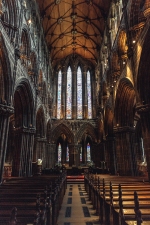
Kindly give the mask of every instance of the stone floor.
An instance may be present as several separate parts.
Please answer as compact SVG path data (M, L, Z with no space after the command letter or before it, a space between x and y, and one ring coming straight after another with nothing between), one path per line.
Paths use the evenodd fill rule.
M96 214L95 210L93 210L93 207L91 203L88 199L87 193L86 193L84 188L84 184L67 184L67 188L66 193L64 197L61 209L59 215L57 223L59 225L78 225L76 224L85 225L95 225L95 224L99 225L99 218Z

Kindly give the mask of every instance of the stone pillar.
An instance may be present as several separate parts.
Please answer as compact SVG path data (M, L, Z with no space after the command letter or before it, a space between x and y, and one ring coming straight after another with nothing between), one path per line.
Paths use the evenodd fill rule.
M137 162L136 155L134 151L134 128L130 127L117 127L113 129L115 130L114 131L116 139L116 157L117 167L117 171L119 174L120 175L128 175L132 176L137 175Z
M62 164L65 164L66 162L66 155L67 147L65 142L63 142L62 145Z
M147 168L149 181L150 181L150 122L149 117L150 119L150 105L146 104L148 105L141 105L137 107L137 112L140 114L142 127L143 141L144 149L146 157L147 164Z
M83 118L86 119L87 119L88 113L88 107L87 109L88 104L87 91L87 72L83 72Z
M55 164L55 153L54 155L55 151L55 146L56 145L52 144L47 143L46 146L46 152L45 156L46 154L45 162L46 168L53 168Z
M74 164L74 145L72 144L68 144L69 150L69 166L75 165Z
M34 156L34 160L37 161L37 159L42 159L42 166L43 168L46 167L46 156L47 158L46 153L46 144L47 140L44 138L38 138L37 136L36 141L36 146L35 155L37 156Z
M0 183L2 182L2 178L4 166L6 154L7 144L8 133L9 127L9 117L12 113L13 115L14 109L12 107L5 105L0 104L0 119L1 117L0 122Z
M105 148L105 152L108 152L105 155L105 159L107 166L108 170L109 168L110 173L114 175L115 173L116 175L116 158L115 145L115 141L114 137L106 137Z
M13 176L20 176L18 177L25 176L32 176L32 165L33 155L34 137L35 129L33 128L16 128L15 131L15 154L13 162L13 169L12 167L13 172Z
M77 72L75 71L73 71L72 76L72 118L75 119L77 118Z

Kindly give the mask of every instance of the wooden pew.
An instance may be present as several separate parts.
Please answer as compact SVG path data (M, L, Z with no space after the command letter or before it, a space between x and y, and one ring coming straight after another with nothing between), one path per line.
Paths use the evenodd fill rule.
M62 202L63 197L65 193L66 187L66 175L62 173L62 176L56 176L38 177L31 179L10 179L1 186L0 187L0 224L9 224L8 221L12 220L10 214L11 210L13 207L17 208L17 224L23 225L28 223L33 224L38 224L38 221L42 221L42 224L47 225L55 225L57 221L58 213L60 209ZM40 194L40 205L38 200L36 199L36 195ZM47 186L44 185L47 184Z
M122 223L117 221L120 221L120 218L124 218L124 224L132 224L133 221L138 221L136 214L137 210L135 211L134 191L137 190L138 195L141 203L140 205L140 209L142 214L143 220L149 220L149 225L150 223L150 185L141 184L141 181L140 183L140 187L138 181L130 183L126 182L122 182L123 184L121 192L122 200L122 206L123 208L121 210L121 199L119 203L119 199L120 191L118 188L118 185L119 179L114 179L113 177L113 186L110 182L110 180L111 176L105 183L104 180L100 182L99 178L91 176L92 177L86 176L85 179L85 190L88 192L89 198L92 202L93 205L99 215L99 217L101 224L105 224L109 225L110 224L117 225ZM116 219L113 218L118 218L118 220L116 221L112 221ZM109 180L109 185L108 183Z

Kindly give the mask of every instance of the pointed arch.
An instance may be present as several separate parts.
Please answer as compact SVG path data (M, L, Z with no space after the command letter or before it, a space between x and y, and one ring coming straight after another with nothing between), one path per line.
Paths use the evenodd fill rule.
M52 130L51 137L51 143L56 143L58 138L63 134L65 135L68 141L68 143L74 143L74 136L70 129L64 124L62 123L60 124Z
M97 142L97 137L96 132L93 126L89 123L85 123L79 130L77 133L75 138L76 142L81 142L81 141L83 138L85 134L91 137L91 139L93 143Z
M0 34L0 100L3 104L4 100L7 104L10 104L11 102L11 97L12 93L13 83L11 75L10 61L8 57L8 51L7 53L5 42L1 33Z
M33 94L32 89L29 82L26 78L23 78L18 80L15 86L14 97L15 118L15 126L18 127L24 127L22 126L29 127L33 127L35 126L34 121L34 111L35 107Z
M133 127L134 121L135 110L136 98L136 94L133 86L131 82L127 78L123 78L119 83L116 95L115 106L114 112L115 122L117 126L129 126Z

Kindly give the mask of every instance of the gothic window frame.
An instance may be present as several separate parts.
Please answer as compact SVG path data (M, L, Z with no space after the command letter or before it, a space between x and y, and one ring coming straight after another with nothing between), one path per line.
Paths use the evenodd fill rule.
M84 95L83 88L83 76L82 69L80 65L78 65L76 74L77 83L76 84L76 88L77 102L76 107L77 105L77 113L76 117L78 121L78 119L83 119L83 93ZM79 78L81 80L81 84L80 82L79 84L78 86L78 82ZM81 89L79 90L79 85L82 86L81 87ZM79 70L78 69L80 69L80 72ZM79 72L78 74L78 70ZM80 97L79 95L80 93ZM81 77L78 77L79 76ZM79 98L81 99L78 99Z
M91 74L90 70L87 70L86 76L87 90L87 119L92 119L93 118L92 105L92 83ZM89 94L88 91L88 75L90 79L90 85L89 83L90 88L90 92ZM90 93L90 104L89 101L89 95ZM90 106L90 113L89 110L89 104ZM88 115L91 114L91 116Z
M65 115L66 119L72 119L72 96L73 98L72 91L72 69L70 65L67 67L66 80L66 110L64 111L66 111ZM68 82L69 70L71 71L70 76L71 74L70 79L70 92L69 95L71 96L68 97L68 86L69 86ZM68 114L69 109L68 108L68 101L69 99L68 98L70 98L70 117Z
M60 69L58 73L57 86L57 119L61 119L61 109L62 95L62 72ZM58 103L60 104L59 107L60 105L59 113L59 117L58 114ZM58 99L59 93L58 95L59 88L60 90L60 99ZM59 77L60 79L60 88L59 85Z

